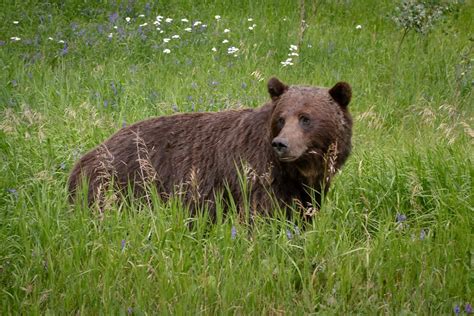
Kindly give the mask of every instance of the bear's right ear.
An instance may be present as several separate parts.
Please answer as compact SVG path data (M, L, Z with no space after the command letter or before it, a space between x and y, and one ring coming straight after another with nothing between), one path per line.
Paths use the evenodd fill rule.
M334 85L329 91L329 93L334 100L340 105L343 107L347 107L351 99L352 95L352 91L351 87L348 83L344 82L339 82Z
M279 97L285 92L287 91L289 87L280 81L275 77L273 77L269 80L268 85L268 91L273 101Z

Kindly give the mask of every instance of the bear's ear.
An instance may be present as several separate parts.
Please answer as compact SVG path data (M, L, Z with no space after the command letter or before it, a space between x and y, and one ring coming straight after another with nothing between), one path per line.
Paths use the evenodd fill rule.
M329 93L334 100L340 105L343 107L347 107L351 99L352 95L352 91L351 87L348 83L344 82L337 82L329 91Z
M273 77L269 80L268 85L268 91L272 99L273 100L274 100L281 96L284 92L288 90L288 86L283 83L276 78L277 77Z

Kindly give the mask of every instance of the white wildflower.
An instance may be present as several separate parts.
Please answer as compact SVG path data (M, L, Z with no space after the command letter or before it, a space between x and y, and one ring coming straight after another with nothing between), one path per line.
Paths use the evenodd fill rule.
M170 23L174 20L171 18L166 18L165 22L168 23Z
M161 21L163 18L164 17L160 15L159 14L156 18L157 21Z
M192 30L192 29L188 27L188 28L183 29L188 32L191 32Z
M109 33L108 38L112 38L113 37L113 33Z
M48 40L53 41L54 39L52 37L48 37Z
M211 50L214 52L218 51L217 50L214 46Z
M127 23L129 23L131 19L130 17L126 17L125 19Z
M190 21L189 20L185 18L184 18L182 19L181 20L181 21L186 23Z
M290 51L294 51L298 50L298 47L295 45L290 45Z
M170 38L163 38L163 42L166 43L168 43L170 40Z
M215 15L215 19L218 20L222 19L221 18L221 16L219 15Z
M170 54L171 52L171 50L169 49L164 49L163 52L165 54Z
M139 25L140 27L144 27L148 25L148 23L144 23Z
M11 37L10 39L13 41L19 41L22 39L18 37Z
M207 28L207 25L206 24L202 24L201 27L203 28Z
M362 29L362 24L361 26L360 24L356 26L357 31L358 30Z
M195 27L200 25L203 23L201 21L198 21L194 22L193 26L195 26Z
M228 50L228 54L232 54L236 53L239 49L233 46L231 47L229 47Z
M144 14L140 14L139 17L142 18L146 16Z
M228 43L229 41L226 39L225 39L221 42L224 44Z
M228 29L224 29L224 33L229 33L231 31Z
M59 40L58 43L63 44L65 43L64 40Z
M116 25L112 28L117 29L118 29L118 25L117 27Z
M164 33L164 31L162 30L160 30L160 34Z
M282 67L291 66L293 65L292 58L289 58L284 61L280 63L284 66Z
M289 53L288 56L299 56L299 54L295 52L291 52L293 53Z
M152 23L155 25L160 25L160 22L156 20Z
M247 20L250 22L254 21L253 20L253 18L248 18Z
M174 39L178 39L181 37L178 35L174 35L170 38Z
M13 24L18 25L19 23L19 21L13 21Z

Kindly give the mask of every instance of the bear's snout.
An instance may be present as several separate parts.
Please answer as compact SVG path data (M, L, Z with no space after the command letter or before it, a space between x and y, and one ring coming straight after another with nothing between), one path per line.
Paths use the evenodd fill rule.
M287 153L288 151L288 140L285 138L275 137L272 142L272 146L274 150L277 154L279 156L281 156Z

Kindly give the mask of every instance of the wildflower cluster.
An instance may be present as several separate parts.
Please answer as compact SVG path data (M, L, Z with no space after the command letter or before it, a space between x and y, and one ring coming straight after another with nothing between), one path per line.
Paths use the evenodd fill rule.
M289 56L286 60L281 62L281 65L282 63L283 67L290 66L294 65L293 61L293 57L298 56L299 56L298 52L298 47L295 45L290 45L288 56Z
M443 16L450 8L447 6L437 5L430 1L416 0L405 0L396 8L396 12L392 19L398 26L406 31L413 30L418 33L423 34L427 34L434 25L436 21L443 17Z

